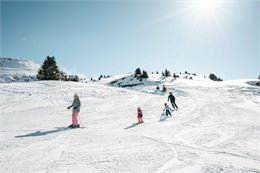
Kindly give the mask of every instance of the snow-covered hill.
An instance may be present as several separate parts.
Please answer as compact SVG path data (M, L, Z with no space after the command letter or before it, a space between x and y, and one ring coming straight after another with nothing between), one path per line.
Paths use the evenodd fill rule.
M218 82L181 79L173 80L169 78L162 79L160 85L164 84L176 96L176 100L179 110L172 113L173 117L166 119L160 119L164 104L167 100L167 95L154 94L154 85L139 85L135 87L123 88L109 86L111 82L124 76L108 78L97 82L83 83L52 81L48 81L28 83L0 83L0 172L9 173L18 173L22 172L31 173L43 172L56 173L72 172L103 173L184 173L260 173L260 88L249 84L253 80L245 80ZM75 93L79 93L82 104L80 119L85 128L69 130L64 127L70 124L71 112L65 108L71 104L72 98ZM138 105L142 108L144 115L144 124L138 125L132 125L137 121L136 117ZM157 81L157 77L151 77L148 82Z
M195 75L188 74L182 73L184 74L179 74L177 78L176 76L175 78L171 76L169 77L165 77L158 74L149 74L149 78L147 79L143 78L141 81L132 74L128 74L121 76L119 77L121 78L116 78L110 82L112 86L123 87L132 87L142 85L146 86L151 85L160 86L158 85L163 84L166 82L172 82L178 79L194 80L197 81L208 81L210 80L207 76L201 75L198 76L194 74ZM111 79L110 77L109 81Z
M22 59L10 58L1 57L0 60L0 83L3 82L22 81L28 81L35 80L35 75L37 74L38 70L40 67L41 66L31 61Z

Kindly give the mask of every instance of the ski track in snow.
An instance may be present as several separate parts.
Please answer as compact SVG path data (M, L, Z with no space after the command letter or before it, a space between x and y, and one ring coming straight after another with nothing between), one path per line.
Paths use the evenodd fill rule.
M2 99L0 101L0 123L0 172L8 173L19 172L88 172L92 173L111 172L157 173L178 172L210 172L214 173L223 172L239 172L243 173L260 172L260 109L259 105L260 101L259 88L229 83L214 87L205 85L201 86L183 81L179 82L167 83L168 87L175 93L179 110L172 112L173 116L162 121L159 121L163 106L167 99L167 95L149 94L151 86L139 86L132 89L111 87L100 83L92 83L56 82L50 81L23 83L0 84L0 91ZM62 128L70 124L71 112L65 109L71 104L74 93L79 93L82 104L80 118L86 128L69 130ZM144 124L132 126L137 120L136 109L139 105L142 109L144 114Z

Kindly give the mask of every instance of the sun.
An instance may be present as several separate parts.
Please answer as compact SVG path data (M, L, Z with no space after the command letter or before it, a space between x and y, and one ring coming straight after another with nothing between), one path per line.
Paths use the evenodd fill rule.
M194 3L195 7L195 10L197 14L197 15L204 16L213 15L211 14L216 13L219 6L219 0L197 0L195 4Z

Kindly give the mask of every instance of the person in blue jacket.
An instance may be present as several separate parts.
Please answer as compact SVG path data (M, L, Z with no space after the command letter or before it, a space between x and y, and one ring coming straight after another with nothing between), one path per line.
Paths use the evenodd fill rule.
M164 104L165 107L163 111L165 111L167 117L168 116L173 116L171 114L172 108L171 110L170 106L167 105L167 103Z

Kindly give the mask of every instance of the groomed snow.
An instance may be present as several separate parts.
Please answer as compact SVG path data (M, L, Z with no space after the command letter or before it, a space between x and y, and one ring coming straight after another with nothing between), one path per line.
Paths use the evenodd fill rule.
M220 82L214 82L206 80L192 80L167 78L161 81L176 97L179 110L172 113L173 117L159 121L163 106L167 99L167 94L160 94L153 92L156 85L150 82L149 84L132 88L122 88L112 87L106 84L110 81L85 83L46 81L22 83L0 83L0 173L34 173L38 172L59 173L69 172L106 173L192 173L217 173L221 172L246 173L255 173L260 171L260 88L248 84L248 80ZM69 130L63 127L70 125L71 112L65 108L71 103L74 93L79 93L82 104L80 118L85 128ZM144 124L134 126L138 105L142 108L144 115Z

